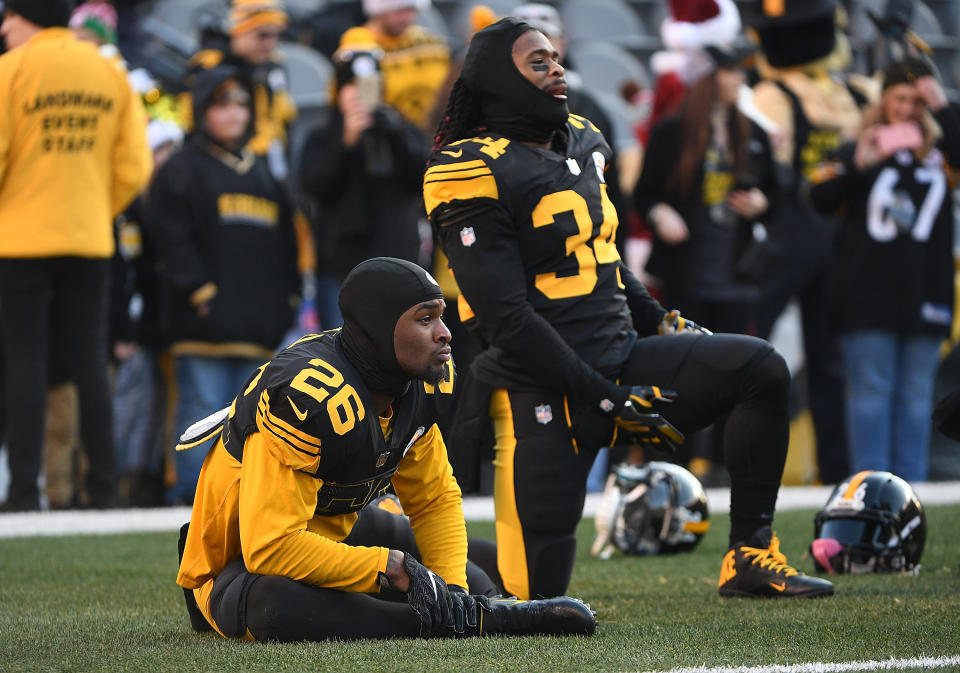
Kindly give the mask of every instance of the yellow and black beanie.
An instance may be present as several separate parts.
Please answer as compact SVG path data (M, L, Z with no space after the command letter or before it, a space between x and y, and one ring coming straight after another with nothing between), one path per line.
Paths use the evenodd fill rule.
M229 14L228 24L229 32L231 36L245 33L265 25L277 25L285 28L288 23L288 18L281 0L233 0Z

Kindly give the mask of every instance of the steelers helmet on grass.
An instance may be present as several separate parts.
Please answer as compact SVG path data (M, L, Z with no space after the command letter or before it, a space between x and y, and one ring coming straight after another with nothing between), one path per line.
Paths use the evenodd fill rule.
M601 505L595 519L597 534L592 551L593 555L608 559L616 548L629 555L655 555L688 551L694 548L709 528L709 514L705 492L699 480L687 470L671 463L655 461L638 465L621 464L615 467L609 477Z
M926 533L926 521L924 508L910 484L890 472L868 470L859 472L847 478L834 489L826 505L815 517L815 529L811 552L818 572L861 574L880 572L916 571L924 548Z

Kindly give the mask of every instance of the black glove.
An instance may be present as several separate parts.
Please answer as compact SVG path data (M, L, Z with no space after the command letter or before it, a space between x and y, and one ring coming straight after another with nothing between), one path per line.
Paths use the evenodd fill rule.
M429 637L436 627L451 626L453 617L451 608L452 600L449 590L444 580L417 561L413 555L404 552L403 566L409 578L409 587L406 594L408 603L420 620L420 637ZM385 574L381 573L380 582L395 590Z
M475 597L469 595L465 588L455 585L448 585L451 602L451 608L453 629L456 634L464 634L467 627L476 628L479 623L479 611L480 607Z
M658 330L659 335L667 335L683 333L699 333L708 335L712 335L711 331L682 316L678 310L671 310L662 317Z
M660 448L665 446L675 453L684 440L684 435L658 413L652 411L654 403L670 403L678 397L675 391L662 389L656 386L632 386L627 399L614 419L616 424L640 443Z

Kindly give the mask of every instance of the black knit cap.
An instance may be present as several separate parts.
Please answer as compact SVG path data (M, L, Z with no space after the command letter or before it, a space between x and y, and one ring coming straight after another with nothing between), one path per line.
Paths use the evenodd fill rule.
M4 0L4 10L15 13L30 22L42 27L67 27L75 4L74 0Z
M394 340L395 328L400 316L415 305L442 298L442 291L431 275L418 265L404 260L386 257L368 259L355 267L344 280L339 295L339 305L344 320L341 336L341 343L348 358L372 392L398 396L404 393L411 379L397 361Z
M921 77L935 75L935 70L929 60L923 57L908 57L902 60L891 63L884 71L882 89L885 90L890 87L899 84L911 84Z

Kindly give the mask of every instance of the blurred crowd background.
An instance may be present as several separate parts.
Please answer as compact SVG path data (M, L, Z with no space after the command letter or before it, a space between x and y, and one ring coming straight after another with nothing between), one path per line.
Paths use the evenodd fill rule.
M865 116L891 86L930 76L940 88L917 96L938 118L960 105L960 0L570 0L534 4L505 0L199 0L92 0L76 7L69 27L124 69L146 112L155 173L147 190L117 219L109 317L109 340L114 460L89 460L78 429L83 422L69 368L51 350L43 444L39 498L14 503L0 451L0 501L9 509L140 506L190 503L203 451L173 455L175 440L191 423L229 404L246 377L278 348L305 333L340 326L336 297L340 281L358 261L381 254L409 259L435 271L448 299L455 357L462 372L482 345L455 316L457 290L423 216L420 184L432 137L471 35L502 16L517 14L551 38L567 69L571 112L590 118L604 133L617 156L606 178L620 221L617 242L622 257L664 303L716 331L739 331L771 339L788 356L795 384L787 484L836 483L860 463L847 445L850 393L857 383L843 363L829 271L840 261L836 217L815 212L810 192L840 160L834 154L863 135ZM927 456L909 481L960 479L960 455L951 441L930 427L933 403L960 386L958 330L952 304L931 319L936 359L921 373L925 430L895 450ZM723 484L717 426L692 437L680 461L709 486ZM116 496L93 500L85 487L90 470L108 475ZM943 200L951 230L935 244L948 249L949 279L954 278L954 199ZM611 457L602 451L590 486L600 491ZM896 401L878 413L893 417L904 412ZM934 139L952 142L947 121ZM692 226L702 208L710 227ZM914 63L900 80L894 65ZM951 170L944 169L950 192L957 185ZM20 420L6 414L0 433ZM916 269L899 269L903 286ZM474 488L489 491L488 474Z

